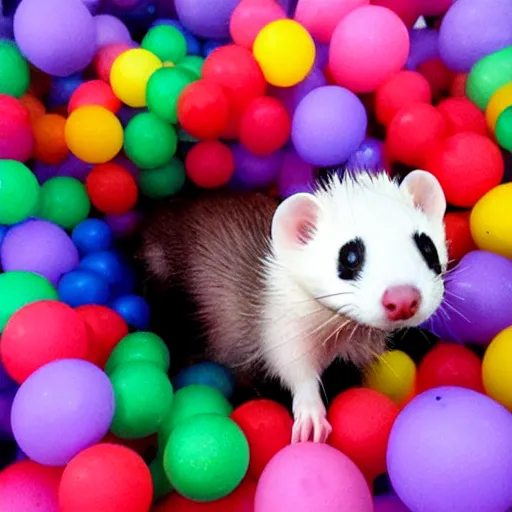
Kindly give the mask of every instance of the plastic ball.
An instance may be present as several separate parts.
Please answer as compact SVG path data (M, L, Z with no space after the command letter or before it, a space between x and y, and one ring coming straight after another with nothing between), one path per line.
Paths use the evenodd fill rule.
M175 153L177 148L177 135L175 129L165 121L153 113L149 112L136 114L126 127L125 133L124 149L127 155L136 165L142 169L149 169L159 167L166 164L171 160Z
M201 78L202 72L202 68L204 63L204 59L198 55L188 55L182 59L182 60L178 65L179 68L189 71L197 79Z
M235 172L232 177L232 181L235 180L247 189L266 189L272 186L277 180L284 158L284 151L277 151L264 156L258 156L251 153L244 147L240 144L234 144L232 148L235 164Z
M292 435L293 421L287 409L279 403L264 399L257 399L244 403L232 412L231 419L237 423L244 433L249 443L250 455L248 473L257 480L272 457L282 449L289 445Z
M483 113L466 97L455 97L449 98L442 101L437 105L437 109L442 113L447 125L448 135L453 135L457 133L468 131L478 133L484 136L488 136L488 131Z
M148 82L151 76L154 72L162 67L162 63L160 59L151 52L142 48L134 48L121 53L115 60L112 65L110 73L110 83L115 94L122 102L131 107L142 107L146 106L146 91Z
M138 227L141 221L141 213L135 210L119 215L106 215L105 220L113 231L116 238L122 238L133 234Z
M157 26L162 24L169 25L175 28L184 36L186 43L187 53L189 56L200 55L201 53L201 44L199 40L187 29L176 19L166 18L160 18L155 21L152 26Z
M312 510L322 510L322 512L373 512L372 498L369 488L363 476L354 463L342 453L326 444L305 442L287 446L272 458L259 480L256 492L254 512L276 512L284 510L293 510L297 512L304 512Z
M139 179L140 190L143 195L151 199L160 199L172 196L181 191L185 184L185 169L183 163L174 157L169 163L154 169L149 169L142 172Z
M29 113L26 107L18 99L11 96L0 94L0 160L6 160L27 161L32 155L34 143Z
M222 392L228 400L233 395L235 386L235 381L231 372L224 366L212 361L204 361L181 369L174 377L172 382L175 390L178 390L184 387L195 384L203 385L207 385L215 388Z
M389 165L384 143L380 140L372 137L367 137L355 152L351 154L346 164L345 168L353 172L363 169L367 171L377 173L383 170L389 171Z
M20 387L14 401L12 411L12 423L14 435L22 450L33 460L42 464L59 466L67 464L72 458L86 448L100 441L108 431L114 412L114 397L111 384L107 377L98 367L86 361L77 359L61 359L46 364L31 375Z
M114 43L120 43L131 44L132 40L130 32L124 23L118 18L109 14L100 14L93 17L94 18L96 29L96 47L99 49L106 45Z
M455 212L449 212L444 216L445 231L448 248L448 260L453 263L457 262L467 253L477 248L473 240L470 225L470 211L457 211Z
M148 303L141 297L134 294L126 294L116 298L111 302L110 306L124 318L128 325L140 330L147 328L149 324L149 319L150 313Z
M113 63L121 54L132 48L132 46L126 43L110 43L98 49L93 61L92 65L98 78L107 83L110 83L110 74Z
M30 82L30 78L29 67L27 62L19 50L15 43L6 39L0 39L0 94L3 94L20 98L27 92Z
M337 26L333 33L330 45L329 68L336 83L356 93L363 93L375 91L388 77L400 70L405 64L409 51L410 44L407 28L400 18L392 11L384 7L373 5L358 7L346 15ZM367 37L367 29L372 26L372 37ZM379 55L379 59L375 60L375 55Z
M283 87L290 87L302 81L312 69L315 59L315 45L313 39L306 29L298 22L288 19L279 19L266 24L257 35L253 45L253 54L260 66L266 80L271 85Z
M164 469L173 487L182 495L196 501L211 501L228 495L238 486L243 479L247 471L249 460L249 448L248 443L241 429L229 418L215 414L199 414L176 426L168 439L164 453Z
M33 153L34 158L46 164L53 165L61 163L68 155L68 149L65 138L65 133L66 119L61 115L49 113L51 114L45 114L37 118L32 124L33 133L35 141Z
M72 233L72 239L81 256L91 253L109 249L111 247L113 240L113 234L112 230L106 222L100 219L90 218L92 219L87 219L76 225Z
M107 162L116 156L123 146L123 131L121 123L113 113L102 106L94 105L87 105L78 108L71 113L66 121L65 132L66 143L71 151L80 159L86 162L95 164Z
M42 512L59 512L58 499L58 488L62 472L62 468L41 465L31 460L22 460L10 465L0 473L0 508L5 511Z
M0 249L0 259L4 272L15 270L34 272L44 276L55 286L63 274L72 270L79 264L79 254L71 239L63 229L48 221L34 219L15 226L10 229Z
M121 284L126 278L127 268L119 253L115 250L106 250L108 251L95 252L84 256L80 262L78 269L93 272L102 277L109 285L113 286Z
M501 183L504 172L504 161L499 149L491 140L484 136L473 132L462 132L448 137L441 146L435 149L426 161L425 168L437 177L442 187L448 202L454 206L465 207L471 207L490 190Z
M149 80L146 93L148 109L163 119L170 123L177 124L177 108L178 100L184 88L196 79L194 75L185 68L175 67L165 67L156 71Z
M69 100L68 111L70 113L81 107L91 105L98 105L110 111L114 114L118 112L121 106L121 102L114 94L109 84L101 80L90 80L80 85L74 92Z
M169 368L170 362L169 350L162 339L154 333L142 331L138 331L125 335L113 349L105 365L105 371L109 375L119 367L129 363L134 363L139 362L152 364L163 372L167 372Z
M48 106L53 108L56 113L65 113L65 106L73 93L84 81L82 73L76 73L72 75L64 77L54 77L52 78L47 100Z
M187 154L185 161L185 167L187 176L193 183L202 188L212 189L221 187L227 184L233 175L235 168L235 162L233 154L230 148L221 142L217 141L204 141L195 145Z
M483 3L478 0L463 0L455 2L443 18L439 31L439 49L441 58L450 69L459 72L469 72L474 64L482 58L497 51L512 45L512 32L510 28L512 24L512 14L508 0L494 0L489 3Z
M458 386L484 393L482 382L482 363L476 354L465 346L452 343L440 342L433 347L425 356L422 360L419 365L417 377L417 389L419 393L423 391L441 386Z
M303 161L294 150L290 150L285 155L278 175L276 184L278 191L280 197L284 199L296 193L303 192L313 192L315 184L315 170L313 166Z
M163 62L171 62L176 65L184 58L187 53L187 44L184 36L178 29L171 25L163 24L150 28L142 40L141 44L141 48L148 50L158 57Z
M106 280L97 274L91 271L77 269L64 275L59 282L58 286L58 290L60 298L63 302L73 307L76 307L87 304L104 304L108 301L110 294L109 284Z
M19 5L14 15L14 31L15 39L23 55L35 66L49 75L64 77L82 70L92 61L96 50L96 26L92 15L80 0L50 0L43 2L36 0L23 0Z
M485 109L485 117L488 128L492 131L494 131L496 126L497 121L501 114L508 108L512 106L512 81L507 84L499 88L491 97Z
M429 83L420 73L413 71L403 70L385 80L377 89L375 95L375 113L378 121L385 126L388 126L397 112L403 107L418 102L427 104L431 104L432 96Z
M297 153L303 160L316 166L332 166L341 164L360 146L365 137L368 122L365 109L358 97L347 89L333 85L319 87L307 94L298 105L292 120L292 140Z
M30 170L23 164L16 160L0 160L0 223L6 225L11 225L23 221L28 217L34 214L38 206L40 194L40 188L37 180Z
M32 93L29 92L20 97L20 102L24 105L28 112L30 117L30 122L31 124L37 119L46 113L46 107L42 101Z
M94 510L105 512L116 512L120 510L127 512L146 512L150 509L152 498L152 488L151 475L149 469L142 458L132 450L123 446L109 443L101 443L84 450L71 460L64 470L59 489L59 503L61 512L90 512Z
M501 113L497 121L495 129L495 134L498 144L506 150L512 152L512 106L510 106Z
M387 458L389 475L394 489L405 505L414 510L422 509L426 512L460 512L473 509L484 512L506 510L512 506L512 492L508 476L512 470L512 441L509 435L512 424L512 416L505 408L486 396L471 390L458 387L439 387L423 393L411 401L402 411L394 424L390 435ZM471 458L461 466L461 454L471 453Z
M14 439L12 430L11 419L11 415L12 405L15 396L17 392L17 387L15 386L4 390L0 392L0 442L5 441L13 441Z
M410 509L404 505L402 501L395 495L391 494L383 495L375 496L374 501L374 512L410 512Z

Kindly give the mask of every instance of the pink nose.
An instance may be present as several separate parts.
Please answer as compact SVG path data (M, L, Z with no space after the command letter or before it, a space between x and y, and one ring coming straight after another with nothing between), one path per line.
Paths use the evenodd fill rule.
M382 298L382 304L385 310L385 313L388 320L393 321L406 320L413 317L419 308L421 301L421 295L418 289L409 285L393 286L386 290Z

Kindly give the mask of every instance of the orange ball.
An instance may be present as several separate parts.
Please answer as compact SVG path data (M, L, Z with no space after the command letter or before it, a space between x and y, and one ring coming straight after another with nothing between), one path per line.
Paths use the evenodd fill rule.
M56 114L46 114L37 118L32 125L35 142L34 153L34 158L48 165L55 165L61 163L67 156L69 151L65 139L65 130L66 120L63 116Z
M34 94L30 93L26 93L20 98L20 102L25 106L29 113L31 123L34 123L35 120L42 116L46 113L46 109L42 101L37 98Z
M459 211L447 213L444 218L446 237L448 244L448 253L450 264L452 264L460 260L464 255L473 250L477 249L476 245L473 240L470 229L470 217L471 211Z

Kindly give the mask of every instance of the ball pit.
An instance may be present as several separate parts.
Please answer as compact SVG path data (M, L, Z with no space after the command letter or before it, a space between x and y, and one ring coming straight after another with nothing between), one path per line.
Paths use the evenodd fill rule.
M157 0L12 0L0 16L0 334L0 509L28 511L228 512L319 511L504 512L512 507L510 442L511 414L512 242L509 222L512 137L512 16L507 0ZM291 444L292 412L280 398L243 388L228 368L204 359L182 367L179 347L189 342L176 328L169 338L153 331L153 311L130 250L146 212L165 200L227 188L235 192L256 191L281 199L310 190L330 172L384 171L399 179L413 167L423 168L439 179L448 203L445 224L450 260L442 306L420 327L429 333L428 345L418 330L392 339L389 351L358 372L358 387L343 368L325 383L332 433L326 444Z

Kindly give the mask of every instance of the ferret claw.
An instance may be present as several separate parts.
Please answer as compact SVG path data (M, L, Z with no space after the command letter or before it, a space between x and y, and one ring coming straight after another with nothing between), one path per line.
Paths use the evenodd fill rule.
M292 432L292 443L312 441L315 442L325 443L331 432L332 428L326 418L325 410L323 407L307 406L298 406L295 412L295 419Z

